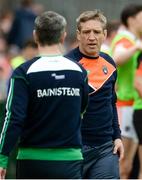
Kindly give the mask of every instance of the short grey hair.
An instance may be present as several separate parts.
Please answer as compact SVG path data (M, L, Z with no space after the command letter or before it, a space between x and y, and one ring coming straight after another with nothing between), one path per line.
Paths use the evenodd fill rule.
M101 22L103 26L103 29L106 29L107 21L106 17L104 16L102 12L98 9L95 9L91 11L86 11L81 14L80 15L76 20L77 26L77 28L80 32L81 28L81 23L83 23L90 20L97 20Z
M61 36L63 32L65 32L66 27L67 23L65 18L61 15L55 12L51 11L47 11L39 15L35 20L35 29L38 40L40 44L44 46L45 45L51 45L59 43L60 41Z

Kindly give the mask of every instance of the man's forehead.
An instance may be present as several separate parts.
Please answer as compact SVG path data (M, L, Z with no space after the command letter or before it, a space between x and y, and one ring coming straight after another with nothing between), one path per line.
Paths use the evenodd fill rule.
M82 30L85 29L97 29L102 30L103 28L103 24L98 20L89 20L85 22L81 22L80 25Z

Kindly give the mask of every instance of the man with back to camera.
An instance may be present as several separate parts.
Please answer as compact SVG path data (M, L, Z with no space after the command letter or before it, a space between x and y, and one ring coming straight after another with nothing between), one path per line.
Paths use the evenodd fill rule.
M84 115L83 120L82 131L83 145L84 163L83 178L88 179L115 179L119 178L119 158L122 159L124 152L123 146L121 140L120 128L119 128L117 112L115 103L116 101L116 96L114 88L117 75L116 74L116 67L114 62L112 58L108 55L104 53L100 52L100 48L107 34L106 29L106 25L107 21L104 15L98 10L91 11L86 11L80 15L77 19L77 38L80 46L76 48L69 52L66 56L80 62L88 72L89 92L89 103L85 114Z
M9 154L19 138L19 145L17 160L16 178L21 179L48 179L52 178L69 179L80 179L82 176L82 161L80 129L81 119L81 113L83 113L86 108L88 96L87 74L83 67L77 63L70 60L62 56L61 47L64 41L66 34L65 30L66 26L66 21L64 17L52 11L47 11L36 18L35 23L34 38L38 45L39 56L19 66L12 74L6 108L7 111L3 128L0 138L0 178L5 178L8 159Z

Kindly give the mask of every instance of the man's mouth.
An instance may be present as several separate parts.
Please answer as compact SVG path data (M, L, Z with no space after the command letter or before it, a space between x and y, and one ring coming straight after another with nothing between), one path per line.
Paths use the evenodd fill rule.
M97 44L95 43L91 43L87 45L91 48L93 48L97 46Z

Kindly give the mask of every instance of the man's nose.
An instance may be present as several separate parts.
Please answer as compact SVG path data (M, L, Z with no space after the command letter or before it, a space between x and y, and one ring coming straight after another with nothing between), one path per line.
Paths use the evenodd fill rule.
M93 31L91 31L89 35L89 40L93 40L97 38L96 37Z

